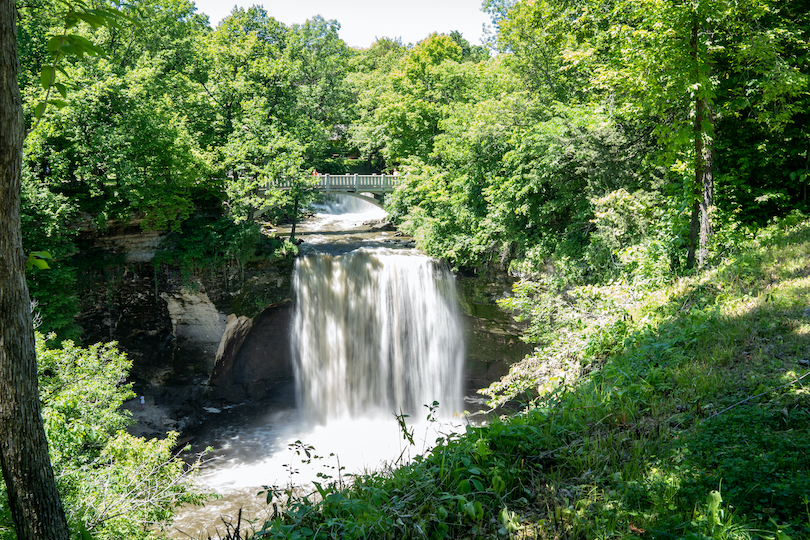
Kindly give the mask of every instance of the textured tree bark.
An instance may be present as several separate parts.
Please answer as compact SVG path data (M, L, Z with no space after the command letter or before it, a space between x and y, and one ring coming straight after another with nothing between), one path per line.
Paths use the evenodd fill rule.
M712 231L710 216L710 212L713 205L713 145L711 140L705 141L706 130L703 123L711 121L708 106L705 99L700 98L696 100L695 109L694 138L695 166L695 186L698 196L694 204L690 229L690 249L692 256L687 259L687 266L694 266L695 257L694 255L695 245L697 242L697 266L702 267L708 257L708 246Z
M697 259L697 267L702 267L708 257L708 246L712 231L710 216L711 209L713 205L713 143L711 139L711 126L707 135L706 124L712 124L713 120L709 102L705 97L699 96L695 98L695 114L693 128L695 169L694 184L696 199L693 205L691 217L689 242L687 256L687 268L693 268ZM695 64L695 82L700 80L698 41L701 26L697 16L693 22L690 45L693 60Z
M686 267L691 269L695 267L696 263L697 248L699 239L700 223L700 203L696 198L692 205L690 221L689 236L687 248L687 256Z
M16 9L14 0L0 0L0 460L18 540L53 539L68 540L69 534L66 519L57 490L42 421L38 394L36 361L30 303L25 274L26 259L21 242L20 201L22 146L25 135L24 121L17 77L19 64L17 54Z
M711 210L713 206L713 200L714 184L713 180L714 164L713 142L710 138L704 144L702 160L702 175L700 181L702 195L700 203L701 216L700 223L700 231L698 255L698 266L702 267L708 258L709 250L709 242L713 233L711 222ZM711 113L706 105L705 111L707 118L711 122Z

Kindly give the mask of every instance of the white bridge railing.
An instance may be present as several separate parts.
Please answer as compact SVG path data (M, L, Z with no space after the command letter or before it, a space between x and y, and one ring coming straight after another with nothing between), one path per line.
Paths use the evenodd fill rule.
M398 176L394 175L384 175L374 174L370 175L352 174L340 175L321 174L312 177L318 179L317 185L313 186L326 192L334 191L337 192L357 192L388 193L393 192L399 182ZM280 179L271 184L278 189L289 189L292 185L292 180L288 179Z

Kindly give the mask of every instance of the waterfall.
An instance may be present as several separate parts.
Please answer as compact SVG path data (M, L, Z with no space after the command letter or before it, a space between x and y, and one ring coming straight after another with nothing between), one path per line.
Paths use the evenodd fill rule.
M359 249L343 255L312 254L297 260L294 276L295 303L292 334L292 343L298 401L306 419L321 423L334 419L365 417L403 412L420 416L427 411L422 407L438 400L443 417L462 407L462 369L464 346L453 276L441 262L411 252L377 249Z

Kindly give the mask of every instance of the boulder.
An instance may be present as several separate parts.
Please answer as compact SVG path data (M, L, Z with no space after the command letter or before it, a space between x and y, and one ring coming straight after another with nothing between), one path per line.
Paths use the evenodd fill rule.
M269 306L254 318L229 316L224 333L217 352L216 361L210 381L214 397L232 402L249 400L271 399L280 395L289 395L294 384L289 332L291 312L291 301L287 300Z
M396 229L393 223L389 222L385 222L377 224L371 226L370 230L373 232L380 232L395 231Z

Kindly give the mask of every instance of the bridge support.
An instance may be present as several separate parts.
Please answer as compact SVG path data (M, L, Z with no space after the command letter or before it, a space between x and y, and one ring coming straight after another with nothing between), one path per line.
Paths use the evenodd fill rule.
M337 194L349 196L360 199L381 208L383 208L384 199L383 201L384 194L377 194L369 193L368 195L361 193L352 192L344 191L338 192L329 192L328 195L335 195Z

